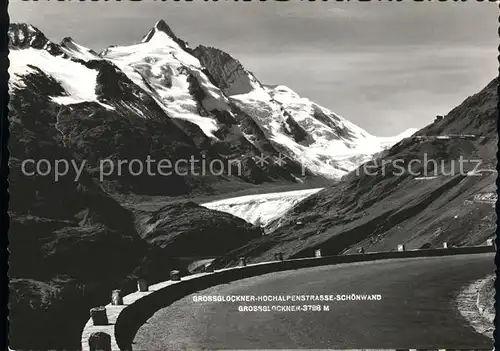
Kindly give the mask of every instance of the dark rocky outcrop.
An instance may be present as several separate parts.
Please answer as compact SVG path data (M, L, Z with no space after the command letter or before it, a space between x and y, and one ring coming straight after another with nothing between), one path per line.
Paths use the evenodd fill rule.
M187 43L181 39L176 36L175 34L165 21L163 19L158 21L152 29L143 37L142 42L147 42L151 40L157 31L162 32L169 36L171 38L185 50L189 50Z
M166 205L155 212L138 214L138 224L140 234L147 242L162 248L166 254L175 255L180 252L185 256L199 257L218 256L243 245L250 240L260 237L262 233L261 228L253 226L241 219L228 214L208 209L191 202Z
M71 50L78 50L77 44L74 41L71 37L64 37L59 44L61 48L62 47ZM98 56L98 53L91 49L88 49L88 53Z
M57 105L49 97L65 94L60 84L40 70L34 68L34 72L23 77L23 88L11 90L10 111L10 222L11 331L10 342L13 349L75 349L79 348L81 328L87 320L89 308L108 303L110 291L117 288L129 293L135 289L135 277L142 276L152 282L166 280L171 269L183 269L190 262L180 261L175 257L192 255L180 246L170 251L168 242L161 246L151 245L137 233L134 213L119 204L108 192L129 192L153 194L158 189L164 194L182 194L207 186L182 177L158 178L116 177L100 183L96 166L101 158L124 159L143 158L147 155L173 159L200 152L185 130L187 125L177 125L166 115L155 109L153 102L143 105L141 111L152 118L139 118L130 108L134 101L123 104L120 98L129 94L134 85L124 79L125 84L111 87L114 77L102 82L102 99L115 109L109 109L96 102L81 103L68 106ZM210 235L227 243L227 247L232 248L257 235L256 229L229 215L218 216L213 212L201 208L189 210L191 219L199 217L199 225L216 228ZM21 170L25 159L48 160L53 166L56 160L81 161L86 159L89 163L78 180L73 169L56 181L52 172L45 176L27 174ZM97 61L87 63L102 72L103 76L116 74L114 67ZM193 228L188 240L193 241L204 232ZM224 244L212 253L222 254ZM160 210L155 216L165 217ZM238 238L232 231L243 234ZM118 95L109 93L109 88Z
M219 88L228 96L247 93L251 91L252 87L246 71L239 61L235 59L223 51L212 47L208 47L201 45L193 49L193 54L198 58L204 67L206 67L211 77Z
M120 288L127 292L135 288L135 279L140 276L151 282L168 279L168 272L174 268L183 271L190 258L230 254L237 258L241 254L256 260L273 259L276 251L283 251L286 257L308 256L314 248L321 246L326 254L337 253L363 245L369 250L389 249L404 241L409 247L438 246L443 239L454 245L480 243L492 235L492 206L474 200L476 195L493 191L494 175L478 178L448 178L420 183L407 174L401 176L350 174L342 181L302 202L269 227L273 234L262 236L261 230L233 216L209 210L190 203L174 203L174 197L214 194L251 188L254 184L273 183L293 184L302 171L298 162L288 159L284 165L277 162L280 146L272 142L256 116L261 105L246 113L230 99L224 100L228 107L215 106L198 76L202 72L228 96L245 93L252 89L251 78L239 62L220 50L201 46L193 51L161 20L143 40L148 41L159 31L166 33L187 52L196 55L205 68L186 70L190 90L201 117L216 117L215 138L208 137L197 124L170 115L156 102L161 100L146 80L136 84L115 65L105 60L72 60L96 72L96 100L64 105L55 103L52 98L68 95L59 82L35 65L10 91L10 224L11 327L11 344L14 349L78 349L79 335L90 308L107 303L111 289ZM399 157L407 160L427 154L449 161L461 155L481 158L489 168L495 164L496 139L495 81L484 92L472 97L441 120L422 130L423 135L450 133L482 134L483 139L437 140L410 138L379 155L380 159ZM151 176L146 171L137 176L127 171L100 178L99 161L111 159L116 170L119 160L150 159L167 159L173 162L180 159L235 160L241 163L241 173L227 169L219 175L200 175L199 163L192 175ZM66 58L58 45L50 42L37 28L23 24L13 24L9 35L11 50L33 48ZM55 181L53 172L45 176L24 174L21 168L25 159L56 161L60 159L87 163L79 179L71 168L65 176ZM162 207L148 210L139 206L132 210L118 202L121 196L155 198L160 196L169 200ZM290 117L283 126L295 140L305 145L309 142L306 130ZM350 131L333 123L335 117L317 114L313 117L333 127L336 138L350 138ZM165 74L158 81L169 89L173 84ZM255 161L262 153L268 161L264 166ZM69 38L61 44L70 45Z

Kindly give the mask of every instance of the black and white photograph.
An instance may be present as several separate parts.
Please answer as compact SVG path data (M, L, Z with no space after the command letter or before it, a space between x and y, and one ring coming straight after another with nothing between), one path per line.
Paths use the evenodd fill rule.
M8 82L8 154L2 151L2 162L8 162L8 231L8 265L9 350L152 351L246 350L494 350L497 165L499 6L493 1L425 1L185 0L99 1L11 0L8 5Z

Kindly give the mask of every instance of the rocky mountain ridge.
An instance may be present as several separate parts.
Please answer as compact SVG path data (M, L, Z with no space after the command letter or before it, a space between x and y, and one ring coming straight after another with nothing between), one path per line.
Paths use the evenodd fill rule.
M183 40L178 38L164 21L158 21L139 44L109 47L98 54L80 45L67 36L60 44L51 43L36 27L24 24L13 24L10 31L11 67L11 93L22 91L26 73L37 73L53 79L61 86L60 96L52 96L51 100L64 108L79 109L86 104L99 104L101 107L87 106L91 109L105 109L107 114L127 116L136 119L164 121L176 135L184 134L196 144L194 154L209 150L213 159L229 159L239 162L245 169L244 176L238 177L245 182L255 183L279 181L296 182L305 177L324 177L335 180L375 153L387 147L387 141L372 136L351 123L307 99L303 99L287 87L279 86L273 89L263 85L234 58L218 49L200 46L193 50ZM257 165L253 161L263 154L268 162ZM279 153L285 155L286 165L280 162Z

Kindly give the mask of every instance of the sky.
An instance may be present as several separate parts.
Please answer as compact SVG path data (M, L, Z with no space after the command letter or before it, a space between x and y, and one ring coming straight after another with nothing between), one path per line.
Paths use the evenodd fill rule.
M498 74L498 9L496 4L485 2L431 2L419 3L407 0L398 3L380 2L358 2L340 3L333 1L308 2L297 0L278 2L270 0L264 2L208 1L178 2L145 0L141 2L115 1L80 2L31 1L11 0L9 6L11 22L26 22L38 27L49 39L58 42L65 37L72 37L77 43L99 51L110 45L123 45L137 43L158 20L164 19L178 36L194 47L200 44L216 47L229 53L238 60L264 84L282 84L353 122L374 135L387 136L395 135L409 128L420 128L432 122L436 115L444 115L470 95L478 92Z

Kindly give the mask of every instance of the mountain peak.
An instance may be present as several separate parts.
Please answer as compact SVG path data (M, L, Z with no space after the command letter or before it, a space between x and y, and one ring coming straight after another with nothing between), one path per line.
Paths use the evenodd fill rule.
M217 48L200 45L193 51L193 53L207 70L220 88L228 95L232 95L245 94L253 90L253 87L248 73L240 62L229 54Z
M166 22L162 19L161 19L155 24L154 28L156 28L158 30L163 31L169 33L167 32L172 32L171 29Z
M148 42L154 37L156 33L160 32L164 33L171 38L176 41L178 41L179 40L175 34L165 21L162 19L160 19L147 34L143 37L142 42Z
M64 37L61 41L60 45L62 45L67 44L74 43L74 40L70 37Z
M45 50L52 54L57 55L62 54L62 53L58 45L52 42L37 28L31 24L23 23L11 23L8 30L9 42L9 49L24 49L31 48Z
M97 53L93 50L82 46L78 44L70 37L66 37L62 39L59 45L63 52L70 57L77 59L80 59L86 61L95 59L99 58Z

